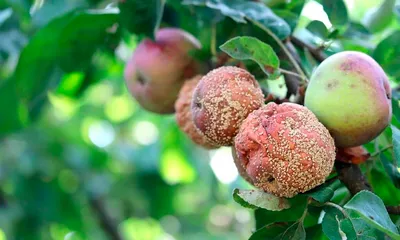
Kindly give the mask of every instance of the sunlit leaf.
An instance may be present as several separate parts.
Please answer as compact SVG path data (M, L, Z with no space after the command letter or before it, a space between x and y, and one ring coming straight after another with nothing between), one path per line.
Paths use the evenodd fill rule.
M290 204L289 204L288 200L272 195L260 190L245 190L235 189L233 193L233 197L235 201L244 207L251 208L261 208L272 211L279 211L290 208Z
M258 229L263 227L274 222L279 222L296 221L300 219L304 212L307 205L307 196L299 195L295 197L288 200L291 207L280 211L270 211L260 208L255 210L256 228Z
M271 75L275 75L278 70L279 66L279 59L274 51L272 47L255 38L251 37L236 37L223 44L220 48L222 50L232 57L236 59L243 60L252 60L258 63L260 67L266 74Z
M339 26L344 25L348 23L348 14L346 6L343 0L322 0L322 4L324 9L328 16L331 23L335 26Z
M315 20L313 21L312 21L307 25L307 29L314 34L319 37L323 39L327 37L329 32L325 25L321 21Z
M215 9L221 12L222 14L231 18L236 22L245 23L249 20L255 21L259 23L265 27L269 29L277 36L282 39L283 39L290 35L291 30L288 24L282 19L274 14L272 10L265 5L261 3L253 2L249 1L233 0L184 0L183 3L189 5L204 6L210 8Z
M386 73L396 78L400 77L400 70L398 66L400 65L400 58L398 57L400 54L400 45L398 44L400 40L400 31L396 31L380 42L377 46L373 53L374 59L382 66Z

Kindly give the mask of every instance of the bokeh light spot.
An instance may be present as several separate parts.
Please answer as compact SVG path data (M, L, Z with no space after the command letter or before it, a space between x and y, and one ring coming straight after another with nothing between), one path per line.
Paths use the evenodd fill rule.
M233 218L233 214L232 210L225 206L221 205L217 205L211 209L209 216L209 220L214 226L221 227L226 227L232 222Z
M161 175L166 182L170 184L184 183L188 183L193 182L196 176L196 173L192 166L188 162L180 151L175 149L169 149L162 154L161 162L160 167Z
M6 236L3 230L1 228L0 230L0 240L6 240Z
M139 121L134 124L132 132L133 138L135 141L142 145L148 145L152 144L156 142L159 136L159 132L156 126L152 123L148 121Z
M162 229L160 225L156 220L148 218L149 219L144 219L130 218L121 223L120 227L122 231L124 238L125 239L130 240L134 240L138 239L143 240L152 240L157 239L163 235L163 233Z
M227 147L222 147L224 148L218 148L220 149L210 151L210 156L211 158L210 165L214 173L219 181L225 184L229 184L236 180L238 176L238 172L233 159L231 151L231 148Z
M109 101L113 94L113 89L111 85L106 83L102 83L100 84L96 84L91 87L86 91L86 95L85 97L88 103L93 105L100 106L107 103Z
M173 235L177 234L180 230L181 228L181 224L176 216L168 215L160 219L160 223L165 232L166 232Z
M89 138L93 144L101 148L103 148L109 145L113 142L115 137L115 133L113 128L111 124L105 121L100 121L102 122L98 122L91 124L88 130L88 134Z
M248 209L240 209L235 212L235 218L238 222L242 223L246 223L250 222L251 218L251 216Z
M135 108L134 102L130 97L126 95L125 95L114 97L106 104L105 109L105 113L108 118L113 122L117 122L115 123L121 122L126 120L134 114Z
M79 106L78 102L75 100L68 97L63 96L54 94L52 93L48 93L48 97L49 101L53 107L53 113L56 118L61 121L66 121L70 119L76 112Z
M306 3L302 11L302 15L312 20L317 20L323 22L324 24L328 29L332 27L332 25L325 11L323 10L323 6L319 3L315 1L310 1Z
M61 224L56 223L52 223L50 226L50 234L53 240L54 239L64 239L68 234L70 231L67 227Z

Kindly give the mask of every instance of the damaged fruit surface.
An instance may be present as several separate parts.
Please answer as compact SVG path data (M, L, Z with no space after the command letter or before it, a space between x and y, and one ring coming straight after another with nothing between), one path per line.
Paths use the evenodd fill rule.
M274 103L270 103L265 106L251 113L243 123L238 134L235 139L235 146L237 157L248 175L256 187L280 197L292 197L299 193L305 192L323 183L332 170L335 159L335 148L334 141L327 130L318 120L312 112L303 106L291 103L285 103L278 105Z
M195 143L207 149L211 149L216 147L200 132L194 124L191 111L191 105L193 93L194 90L200 80L202 76L198 75L187 81L186 80L180 91L178 99L175 103L176 119L178 125L182 131L186 133L189 138Z
M199 128L201 132L215 144L221 146L229 146L233 144L233 139L237 133L242 122L251 112L259 108L263 105L264 97L258 83L250 73L243 69L236 67L227 66L218 68L210 72L201 79L194 92L192 106L192 112L195 125Z
M348 51L333 55L320 64L312 76L305 95L305 104L329 130L335 140L337 147L352 147L361 145L370 141L379 135L389 123L391 118L391 92L388 79L382 68L370 57L364 53Z

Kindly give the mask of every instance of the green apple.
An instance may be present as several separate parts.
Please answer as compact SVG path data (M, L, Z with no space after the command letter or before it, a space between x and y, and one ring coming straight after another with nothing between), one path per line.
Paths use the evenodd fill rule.
M337 147L351 147L364 144L372 140L380 134L390 122L392 112L391 105L391 91L388 79L385 73L378 63L374 61L371 57L363 53L351 51L345 51L331 56L321 63L313 74L308 85L305 96L305 106L311 110L317 117L328 129L334 138Z

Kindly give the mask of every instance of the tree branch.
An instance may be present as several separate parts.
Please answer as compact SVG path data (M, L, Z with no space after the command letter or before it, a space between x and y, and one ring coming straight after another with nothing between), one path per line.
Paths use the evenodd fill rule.
M391 214L400 215L400 206L386 206L386 208L389 214Z
M327 57L327 55L322 52L320 48L316 48L304 42L300 39L292 35L290 39L293 44L299 47L307 49L316 60L320 62L324 61Z
M359 192L363 190L367 190L372 191L371 187L358 165L350 164L338 161L336 161L335 164L336 169L338 173L339 178L349 190L352 195L354 195Z
M104 208L104 205L101 199L93 197L89 197L89 202L92 209L94 211L98 218L100 224L104 231L109 235L110 239L115 240L120 240L124 239L119 235L118 229L114 222L114 220L109 216Z
M292 95L296 95L300 86L300 82L303 81L302 75L297 70L293 65L289 65L291 66L287 66L288 70L295 73L299 75L300 76L294 76L283 71L281 71L284 77L287 90L286 99L289 99ZM295 48L291 43L290 41L285 41L285 45L287 49L300 66L301 68L301 62L297 52ZM283 51L279 51L278 53L278 57L282 60L290 61L288 57Z

